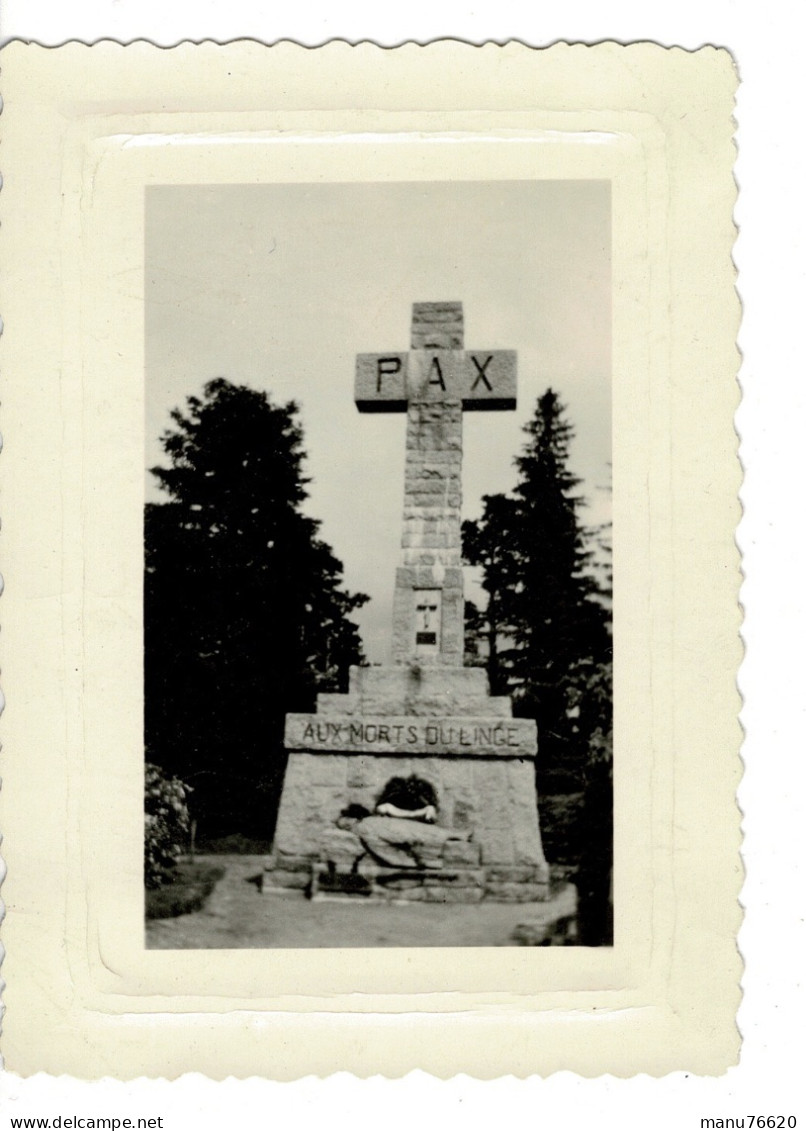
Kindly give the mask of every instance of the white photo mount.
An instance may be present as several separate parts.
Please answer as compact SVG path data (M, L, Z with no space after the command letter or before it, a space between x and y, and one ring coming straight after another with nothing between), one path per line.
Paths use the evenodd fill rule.
M482 48L447 42L390 51L338 43L313 51L286 44L185 45L167 52L145 44L43 49L16 43L4 49L3 336L5 455L4 740L5 976L3 1053L9 1070L127 1078L198 1071L217 1078L265 1073L284 1079L340 1071L397 1075L418 1067L442 1076L576 1072L584 1076L723 1072L738 1055L740 830L734 794L740 776L738 559L734 539L740 477L734 426L739 308L732 264L734 183L731 115L736 76L727 52L620 45ZM616 715L615 947L596 953L573 948L476 951L349 952L209 951L146 952L142 937L142 707L143 195L148 185L484 180L610 180L613 198L614 467Z

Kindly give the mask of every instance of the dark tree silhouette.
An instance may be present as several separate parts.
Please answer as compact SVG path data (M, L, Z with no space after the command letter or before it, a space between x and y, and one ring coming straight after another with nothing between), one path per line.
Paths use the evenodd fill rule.
M579 513L584 501L576 492L580 482L568 469L569 447L573 434L558 396L550 388L538 401L534 417L526 427L529 442L515 462L520 475L513 496L486 496L481 519L463 523L463 553L468 564L483 567L482 585L488 596L486 617L492 692L512 695L517 714L539 719L542 773L567 790L583 787L588 744L580 720L586 708L585 691L601 665L610 659L609 613L602 605L598 584L590 569L591 554Z
M522 520L516 500L504 495L484 496L482 517L476 521L465 521L462 525L463 558L468 565L482 567L482 588L487 592L487 604L483 612L472 606L472 633L486 636L487 670L493 695L511 694L513 689L508 670L509 651L515 634L512 603L509 599L520 583L521 561L515 538Z
M285 764L281 738L285 712L311 709L317 691L343 688L348 666L363 660L358 630L348 616L368 598L342 589L342 565L317 534L319 524L300 511L307 494L301 431L296 404L274 405L267 394L219 379L205 385L203 397L189 397L185 411L173 410L173 426L161 439L170 466L152 469L170 501L145 506L145 725L147 758L191 785L190 807L203 836L234 832L270 838Z
M612 859L611 749L612 745L612 640L610 630L609 558L604 569L596 569L591 546L610 533L601 529L595 536L584 528L579 514L585 502L578 493L579 481L569 469L569 448L574 435L558 396L550 389L538 399L535 414L526 427L527 444L516 462L518 482L512 495L486 496L480 519L463 523L463 552L467 564L482 567L482 586L488 597L484 618L492 693L512 695L515 714L537 719L539 736L538 785L540 795L573 795L576 800L561 805L567 855L589 875L591 885L600 893ZM600 916L588 935L607 942L607 928ZM550 811L542 816L549 840L553 834Z

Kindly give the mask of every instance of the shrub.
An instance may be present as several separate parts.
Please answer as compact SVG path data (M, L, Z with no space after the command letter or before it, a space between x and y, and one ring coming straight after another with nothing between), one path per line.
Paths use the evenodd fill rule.
M197 862L179 864L171 878L171 882L163 886L146 892L146 919L163 919L188 914L201 909L217 883L223 876L225 871L223 867Z
M175 777L167 778L160 768L152 764L147 764L145 776L145 877L146 887L151 889L159 887L171 879L179 856L182 851L189 826L187 803L188 786Z

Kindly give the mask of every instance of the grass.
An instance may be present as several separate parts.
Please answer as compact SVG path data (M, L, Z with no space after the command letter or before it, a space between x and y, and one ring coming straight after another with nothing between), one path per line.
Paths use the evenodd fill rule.
M200 862L185 862L177 865L174 878L170 883L155 889L146 890L146 919L161 919L170 918L200 910L225 872L224 867Z
M262 875L263 855L245 856L232 855L224 858L206 857L205 863L224 866L226 870L207 907L197 914L147 922L146 946L150 950L269 949L452 947L545 946L544 926L573 915L575 890L567 887L554 901L519 904L490 903L472 904L397 904L360 898L308 900L301 891L262 895L255 881Z

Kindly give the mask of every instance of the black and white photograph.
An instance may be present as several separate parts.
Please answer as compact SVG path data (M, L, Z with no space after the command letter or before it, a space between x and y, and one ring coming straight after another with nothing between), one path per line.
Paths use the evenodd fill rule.
M145 193L145 350L144 681L146 946L155 949L221 948L585 946L613 945L613 683L611 470L611 186L608 180L523 180L148 186Z

